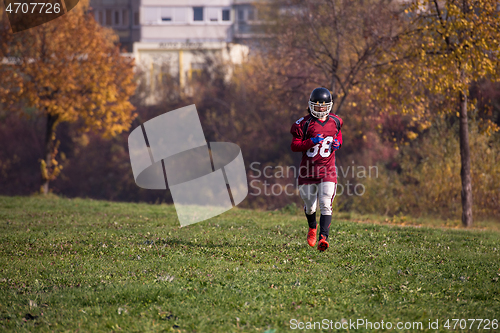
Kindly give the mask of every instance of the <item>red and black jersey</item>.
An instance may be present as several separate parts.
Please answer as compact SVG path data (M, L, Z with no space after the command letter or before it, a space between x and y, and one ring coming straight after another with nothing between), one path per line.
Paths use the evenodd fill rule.
M337 139L342 146L342 136L341 129L343 122L341 118L334 114L330 114L324 122L312 116L308 115L297 120L292 126L290 131L293 136L293 140L291 146L292 151L297 152L302 152L303 155L299 169L299 176L298 181L299 185L324 182L333 182L337 183L337 174L335 164L335 152L332 148L333 141ZM310 139L321 133L324 139L322 143L314 144ZM304 125L310 120L304 136Z

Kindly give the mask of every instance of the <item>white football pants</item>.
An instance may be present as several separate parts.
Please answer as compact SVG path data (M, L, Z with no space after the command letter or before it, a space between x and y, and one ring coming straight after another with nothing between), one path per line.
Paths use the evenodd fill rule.
M323 182L316 184L304 184L299 187L299 191L300 195L304 202L305 206L305 211L308 215L312 214L316 211L318 199L319 199L319 203L321 215L332 215L332 204L336 194L336 190L337 184L333 182Z

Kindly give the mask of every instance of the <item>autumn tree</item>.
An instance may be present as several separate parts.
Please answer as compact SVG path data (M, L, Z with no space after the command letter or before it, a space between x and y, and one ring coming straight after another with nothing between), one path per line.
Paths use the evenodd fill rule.
M462 224L467 227L472 225L472 203L471 158L469 143L468 116L475 102L469 99L472 85L480 79L499 80L500 28L498 1L492 0L413 0L405 10L408 25L392 52L386 54L385 65L389 65L389 70L378 72L375 78L383 89L379 95L395 104L396 100L391 98L397 97L400 111L414 115L419 120L423 115L432 117L449 114L456 115L459 119L461 170ZM494 123L488 122L489 129L499 130Z
M62 170L56 159L59 143L56 139L56 127L63 122L76 122L83 131L95 131L108 138L128 129L134 117L132 104L128 101L135 89L133 78L133 61L121 55L111 32L97 24L89 12L88 2L80 1L79 5L63 16L40 26L15 34L11 32L5 14L0 22L0 104L4 110L28 116L32 115L46 118L46 128L44 142L44 154L40 161L40 166L42 182L40 190L46 194L49 190L49 182L55 179Z
M390 1L384 0L274 0L259 6L268 22L268 32L271 42L267 49L269 54L280 60L278 72L286 89L293 91L311 84L327 87L337 100L334 107L336 113L342 108L350 93L355 90L364 79L366 72L394 41L399 33L399 12L401 8Z

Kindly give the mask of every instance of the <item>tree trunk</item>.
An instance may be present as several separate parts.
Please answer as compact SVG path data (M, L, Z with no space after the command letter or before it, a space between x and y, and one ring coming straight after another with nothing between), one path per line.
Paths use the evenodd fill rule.
M53 155L54 150L55 134L55 128L56 130L58 116L56 116L49 114L47 115L46 130L45 140L44 147L44 158L41 164L41 179L42 177L41 186L41 191L45 196L49 191L49 183L51 176L51 171Z
M462 205L462 222L464 227L471 227L473 222L472 213L472 192L471 169L471 165L469 141L468 125L467 104L467 97L464 91L460 91L460 125L459 129L460 143L461 167L461 175L462 189L461 193Z

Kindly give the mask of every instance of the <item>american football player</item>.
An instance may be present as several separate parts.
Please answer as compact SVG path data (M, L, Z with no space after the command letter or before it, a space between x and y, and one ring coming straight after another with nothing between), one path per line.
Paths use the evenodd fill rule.
M341 131L343 120L331 112L334 101L329 90L325 88L320 87L313 90L309 99L309 114L297 120L291 127L292 140L291 147L292 151L302 153L302 158L299 169L298 182L300 195L304 202L304 210L308 221L309 229L307 236L307 242L313 248L316 244L317 232L316 211L318 203L321 212L318 251L324 251L329 247L328 240L329 232L332 216L332 204L336 194L337 182L337 173L335 165L335 151L341 147L343 142Z

